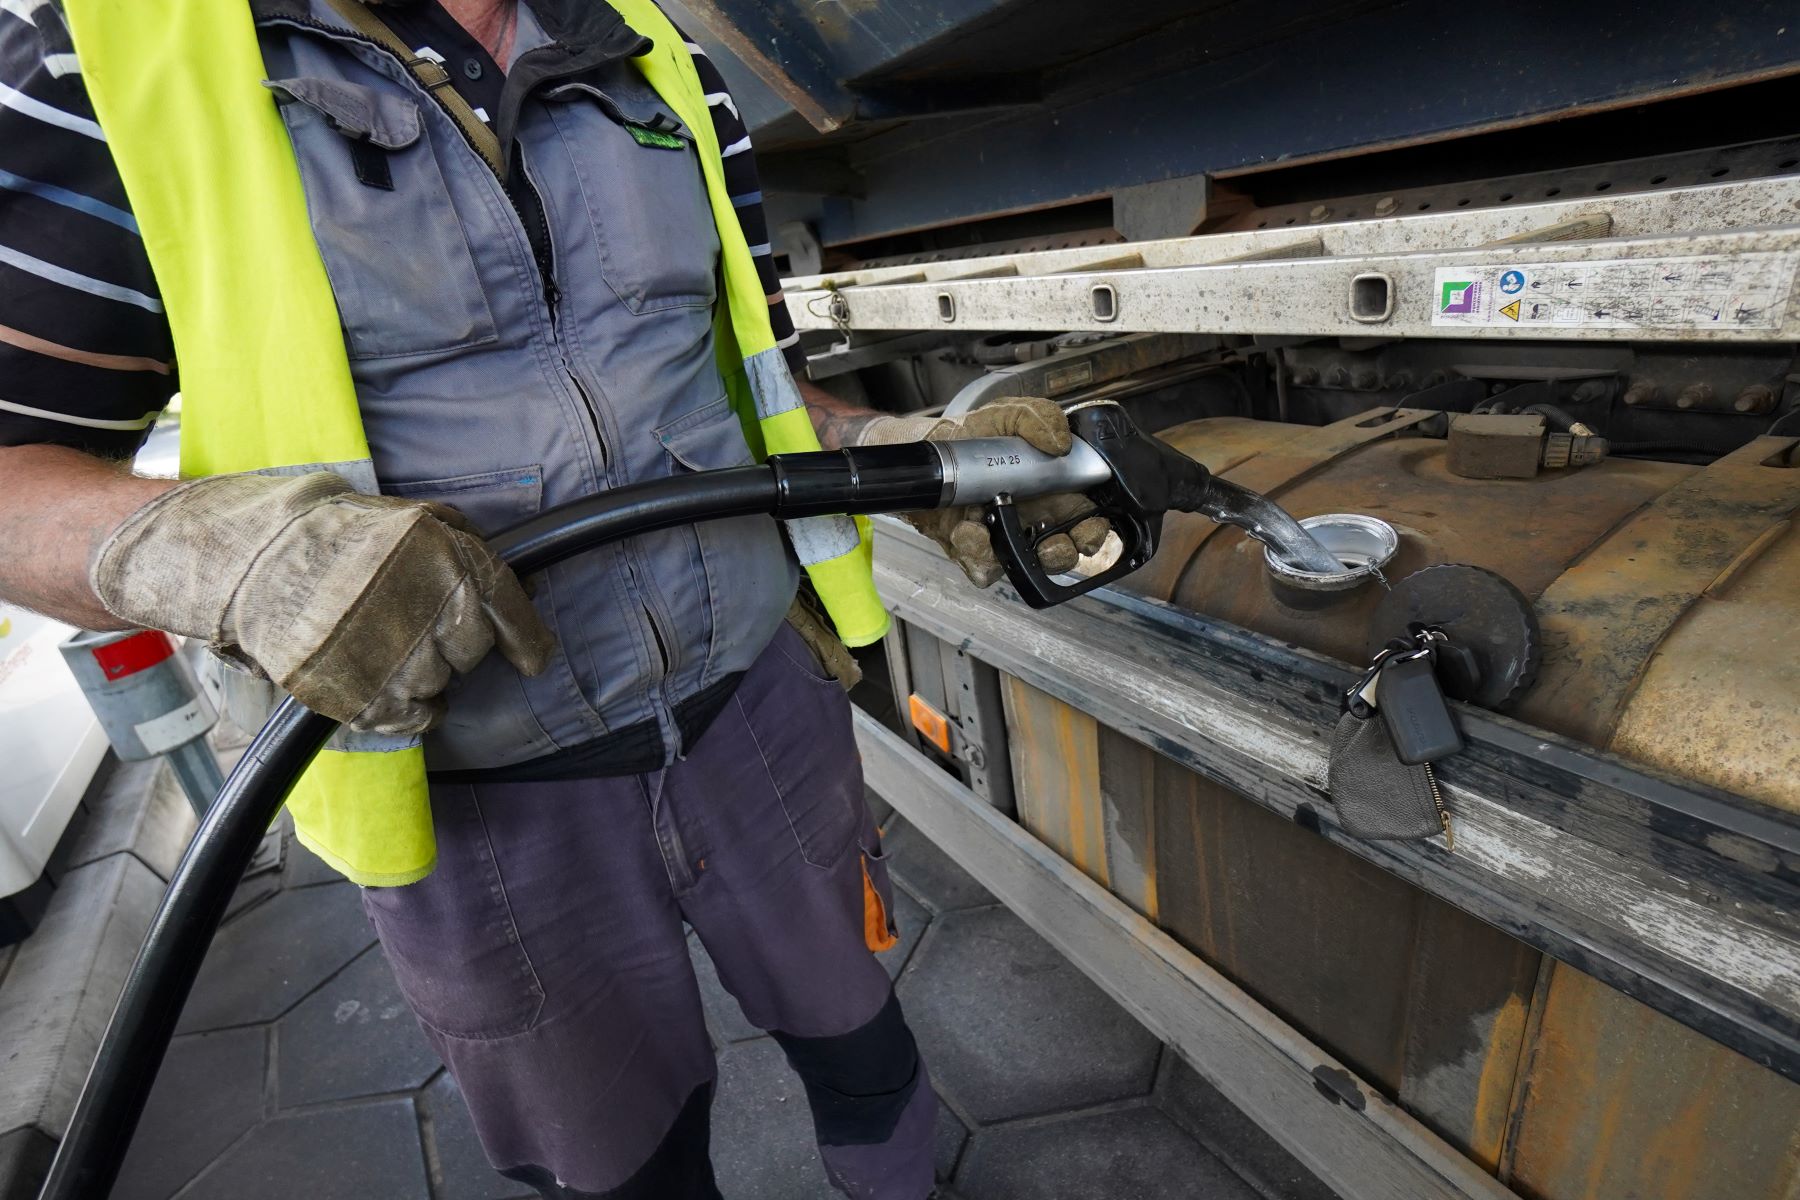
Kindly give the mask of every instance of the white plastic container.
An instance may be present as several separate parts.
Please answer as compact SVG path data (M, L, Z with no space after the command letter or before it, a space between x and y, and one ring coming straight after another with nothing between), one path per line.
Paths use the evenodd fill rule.
M59 653L58 644L72 632L67 626L0 604L0 898L22 891L37 881L106 752L106 738Z

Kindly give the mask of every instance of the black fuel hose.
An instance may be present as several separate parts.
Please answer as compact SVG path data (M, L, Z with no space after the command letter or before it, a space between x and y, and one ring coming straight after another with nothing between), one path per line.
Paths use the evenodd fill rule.
M103 1200L114 1184L187 997L233 893L293 785L338 726L289 698L277 708L228 778L175 871L128 977L39 1200ZM589 549L657 530L734 516L760 514L789 518L837 513L873 513L931 508L954 499L945 479L955 474L949 451L918 443L772 457L765 465L711 471L631 485L559 506L491 538L490 545L518 574L532 574Z

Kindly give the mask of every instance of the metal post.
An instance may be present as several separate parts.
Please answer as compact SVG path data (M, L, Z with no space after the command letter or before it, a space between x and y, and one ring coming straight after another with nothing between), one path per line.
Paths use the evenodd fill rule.
M121 761L136 761L164 755L198 817L204 817L225 781L204 735L217 723L217 713L167 634L151 631L117 633L77 633L59 647Z
M224 784L224 775L210 746L203 737L195 739L168 752L166 756L171 770L198 817L203 817Z

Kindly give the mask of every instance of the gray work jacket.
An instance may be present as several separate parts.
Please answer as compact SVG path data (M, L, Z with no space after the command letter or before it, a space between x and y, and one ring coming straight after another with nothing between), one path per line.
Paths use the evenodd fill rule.
M514 524L546 507L643 480L746 464L752 460L715 364L712 331L720 247L694 148L642 144L626 123L689 135L628 60L645 44L609 7L553 0L522 6L503 112L489 115L540 198L555 266L547 287L514 204L452 120L394 57L349 31L323 0L254 0L265 63L293 143L315 233L335 297L381 491L456 506L486 532ZM425 741L434 773L507 768L511 778L635 772L667 764L689 744L778 628L794 594L798 570L775 521L753 516L650 534L584 555L536 577L535 602L560 642L548 671L526 680L495 654L451 688L448 723Z

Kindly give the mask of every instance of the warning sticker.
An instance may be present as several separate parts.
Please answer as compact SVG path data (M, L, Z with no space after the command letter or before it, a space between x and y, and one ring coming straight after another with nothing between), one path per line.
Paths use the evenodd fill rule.
M1710 257L1604 260L1439 268L1434 275L1432 324L1436 326L1697 329L1775 329L1781 327L1797 267L1796 255L1789 251Z

